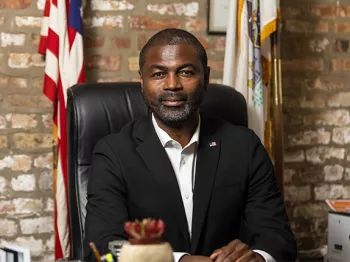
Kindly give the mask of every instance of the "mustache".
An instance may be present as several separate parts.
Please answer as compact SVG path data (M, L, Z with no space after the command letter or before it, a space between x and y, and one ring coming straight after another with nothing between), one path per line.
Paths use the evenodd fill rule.
M162 101L182 101L187 100L187 96L182 94L176 93L166 93L159 95L157 100L161 102Z

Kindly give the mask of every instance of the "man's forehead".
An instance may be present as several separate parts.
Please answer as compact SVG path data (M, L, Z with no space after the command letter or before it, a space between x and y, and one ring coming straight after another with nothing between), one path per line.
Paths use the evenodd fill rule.
M177 45L170 45L152 46L148 51L146 54L145 58L145 62L148 63L153 63L156 61L163 61L179 59L185 59L194 62L199 62L198 52L197 51L192 45L186 44L179 44Z
M165 52L165 53L176 54L181 54L183 53L197 55L197 51L193 45L187 44L177 44L175 45L157 45L150 47L150 48L147 53L146 56L151 53L153 54L151 55L157 54L161 55L162 54Z

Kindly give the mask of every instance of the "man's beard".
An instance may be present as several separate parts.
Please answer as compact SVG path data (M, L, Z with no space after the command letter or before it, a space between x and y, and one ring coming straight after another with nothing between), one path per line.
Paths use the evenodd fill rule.
M156 99L152 101L148 100L147 94L143 93L144 100L146 104L157 118L164 123L168 125L174 125L182 123L188 120L190 116L197 111L201 103L204 92L200 89L193 93L188 96L183 95L177 92L167 92L156 97ZM185 101L182 105L174 107L170 107L163 104L163 100L170 100L173 99L179 101Z

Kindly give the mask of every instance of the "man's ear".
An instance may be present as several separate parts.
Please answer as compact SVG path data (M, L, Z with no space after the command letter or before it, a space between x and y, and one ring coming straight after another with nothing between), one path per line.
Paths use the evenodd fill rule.
M205 73L205 82L206 86L208 86L210 79L210 68L208 65Z
M143 84L142 71L140 70L137 72L139 73L139 77L141 85L142 90L143 92Z

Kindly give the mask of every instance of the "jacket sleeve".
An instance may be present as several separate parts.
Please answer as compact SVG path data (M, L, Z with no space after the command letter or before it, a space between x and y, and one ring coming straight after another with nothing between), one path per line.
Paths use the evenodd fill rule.
M296 261L297 253L297 249L295 240L290 228L289 223L284 204L276 184L276 179L272 163L263 145L253 131L251 131L249 142L249 148L248 152L249 166L248 191L246 206L243 219L243 237L252 249L265 251L269 254L277 261L285 262L290 261Z
M108 244L111 240L122 239L126 239L127 237L124 232L124 221L128 219L126 201L126 190L121 168L117 158L108 142L102 139L97 144L94 150L87 190L87 199L85 227L84 250L84 256L86 261L95 261L88 242L94 242L101 254L109 253Z

